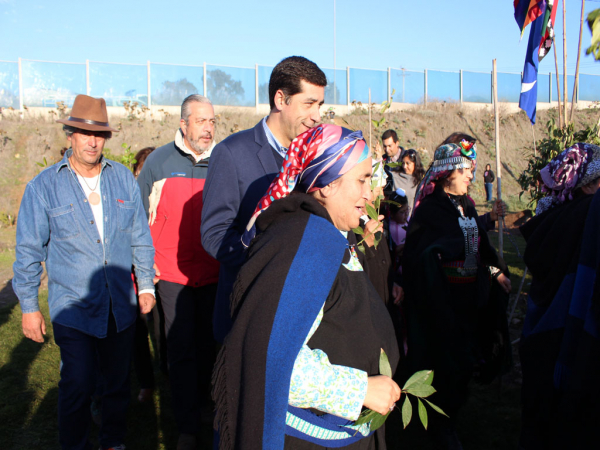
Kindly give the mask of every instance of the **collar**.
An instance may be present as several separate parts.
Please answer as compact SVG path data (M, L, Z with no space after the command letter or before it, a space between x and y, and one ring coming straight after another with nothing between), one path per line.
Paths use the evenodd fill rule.
M268 126L266 120L268 117L267 115L262 121L263 127L268 141L271 146L284 158L285 158L288 149L282 146L272 132Z
M399 161L402 151L399 149L395 156L390 158L389 159L390 162L395 163Z
M72 150L70 147L65 153L62 160L57 165L56 172L58 173L62 168L67 167L71 168L68 160L69 158L72 154ZM106 166L112 167L111 161L106 158L102 155L101 163L102 167L102 171Z
M204 152L200 155L198 155L188 148L185 144L184 138L181 129L178 129L176 133L174 141L176 146L183 152L193 157L197 164L200 160L208 159L211 155L212 151L215 146L214 140L209 149Z

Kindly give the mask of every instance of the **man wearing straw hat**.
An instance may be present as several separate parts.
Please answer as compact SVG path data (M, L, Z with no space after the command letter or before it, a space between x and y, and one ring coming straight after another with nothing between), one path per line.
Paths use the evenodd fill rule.
M99 438L102 450L123 450L126 429L126 413L130 397L129 370L133 347L134 326L137 305L131 273L133 266L139 291L139 305L141 313L148 313L155 304L153 278L154 250L137 183L129 170L121 164L103 158L102 149L115 130L109 126L105 100L79 95L75 100L69 119L60 120L71 147L60 162L44 170L26 185L18 217L16 256L13 285L20 302L24 336L42 344L46 330L44 318L39 309L38 293L44 261L48 275L48 300L55 341L61 351L61 375L58 404L59 438L62 449L92 449L88 439L90 424L90 399L96 388L98 373L102 386L102 421Z

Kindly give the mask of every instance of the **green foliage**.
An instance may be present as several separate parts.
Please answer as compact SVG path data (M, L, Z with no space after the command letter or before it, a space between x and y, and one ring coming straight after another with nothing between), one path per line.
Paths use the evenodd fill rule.
M587 48L586 53L587 55L592 54L596 60L600 60L600 9L596 9L588 14L587 18L588 26L592 34L591 45Z
M545 196L541 189L540 171L555 157L565 149L578 142L582 142L596 144L600 144L599 130L597 125L576 131L572 122L567 126L563 128L556 127L554 117L547 122L548 137L537 142L537 148L538 156L531 156L528 162L528 166L519 177L518 181L522 191L519 197L520 199L526 192L529 196L529 201L528 206L534 209L538 201Z
M118 162L124 165L129 168L129 170L133 171L133 165L137 162L135 158L135 153L131 149L131 145L124 143L120 146L125 150L123 154L119 156L112 153L110 149L104 148L103 152L103 156L108 159L114 161Z

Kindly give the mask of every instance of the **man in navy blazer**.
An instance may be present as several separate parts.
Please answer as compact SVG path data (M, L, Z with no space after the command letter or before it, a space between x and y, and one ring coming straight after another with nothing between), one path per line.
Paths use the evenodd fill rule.
M206 251L221 263L218 288L214 311L214 336L221 343L231 327L229 299L237 273L246 258L245 248L242 244L241 237L258 203L281 168L285 154L291 142L296 136L318 124L321 120L319 110L324 101L324 89L327 83L326 76L317 65L303 57L293 56L284 59L273 69L269 83L270 114L253 128L236 133L225 139L214 148L209 164L208 173L204 189L201 230L202 243Z

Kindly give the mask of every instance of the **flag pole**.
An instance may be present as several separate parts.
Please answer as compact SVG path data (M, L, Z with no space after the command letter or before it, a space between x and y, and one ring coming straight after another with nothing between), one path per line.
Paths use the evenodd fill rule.
M371 98L371 90L369 87L368 96L368 101L369 121L369 148L372 149L372 120L371 115L372 117Z
M567 76L567 53L566 30L566 0L563 0L563 97L563 114L565 125L566 126L568 125L567 112L568 93Z
M558 108L559 124L559 128L563 128L565 126L564 121L562 116L561 99L560 76L559 77L558 65L556 45L556 40L554 36L553 43L555 62L556 73L557 91Z
M495 138L496 160L497 190L497 200L502 200L501 183L501 167L500 144L499 115L498 95L497 88L497 75L496 58L493 61L493 96L494 104L495 126ZM503 217L498 216L498 236L499 256L503 258Z
M580 28L578 49L575 78L572 97L571 102L571 106L570 119L572 122L574 111L576 98L576 94L579 88L578 84L579 78L579 72L581 51L582 37L583 28L584 20L584 14L585 0L582 0L581 16L580 23Z

